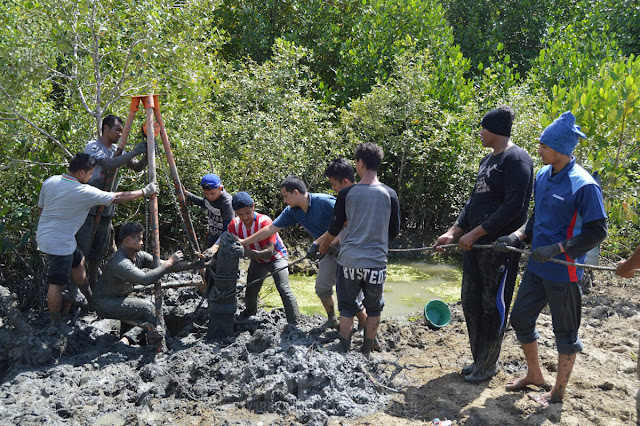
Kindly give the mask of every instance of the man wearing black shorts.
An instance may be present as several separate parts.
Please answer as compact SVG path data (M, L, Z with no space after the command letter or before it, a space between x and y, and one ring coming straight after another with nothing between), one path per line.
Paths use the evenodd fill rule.
M158 192L158 185L154 181L141 190L114 193L102 191L87 184L96 166L96 160L87 153L74 155L70 162L68 173L50 177L43 184L40 192L38 204L40 215L36 235L38 249L48 256L48 287L47 302L53 326L57 326L60 321L63 289L69 284L70 274L86 296L90 299L90 289L87 280L82 252L78 249L75 236L86 219L91 208L100 205L107 206L113 203L122 203Z
M371 143L358 144L355 152L356 170L361 179L357 184L344 188L339 192L329 230L330 238L322 238L320 245L320 252L325 253L333 239L338 236L346 221L346 228L340 242L341 246L338 258L338 270L336 289L340 314L340 344L343 351L348 352L351 344L351 333L355 316L359 310L357 300L361 290L364 295L363 303L368 315L365 326L365 338L361 351L368 358L373 347L384 302L383 294L387 260L388 244L398 235L400 223L400 213L398 199L395 191L378 181L377 172L383 157L383 151L378 145Z

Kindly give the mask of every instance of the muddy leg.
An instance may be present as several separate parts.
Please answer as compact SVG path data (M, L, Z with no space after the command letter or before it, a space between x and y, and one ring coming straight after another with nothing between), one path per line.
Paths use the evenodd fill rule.
M555 385L551 391L538 395L529 395L531 399L532 399L546 407L551 403L558 403L562 402L566 389L576 358L576 353L572 354L559 354L558 359L558 372Z
M49 284L48 289L47 298L47 302L52 324L56 325L60 322L60 318L62 307L62 296L63 286L53 284Z
M529 343L522 343L521 345L524 352L527 365L527 373L525 377L512 380L507 383L506 388L509 390L519 390L530 384L538 386L541 386L545 384L545 380L540 367L537 341Z
M72 269L72 279L78 287L89 303L91 301L92 293L87 276L85 265L85 260L84 258L79 265Z
M353 317L340 316L340 345L343 352L347 352L350 350L351 338L351 331L353 327L354 319Z

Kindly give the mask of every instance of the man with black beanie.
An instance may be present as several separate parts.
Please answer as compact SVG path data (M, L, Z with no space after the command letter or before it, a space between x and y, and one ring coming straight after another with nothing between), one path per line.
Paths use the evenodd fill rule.
M510 141L514 112L509 106L502 106L488 112L482 119L480 135L483 146L494 150L482 159L473 190L463 209L453 226L438 238L434 247L451 243L460 236L458 245L463 251L463 274L461 292L461 300L470 341L473 363L463 368L462 372L467 382L480 382L489 379L499 371L498 360L518 270L519 254L512 252L503 253L490 250L472 250L473 243L486 244L494 241L499 237L517 230L526 221L533 182L533 163L527 152Z

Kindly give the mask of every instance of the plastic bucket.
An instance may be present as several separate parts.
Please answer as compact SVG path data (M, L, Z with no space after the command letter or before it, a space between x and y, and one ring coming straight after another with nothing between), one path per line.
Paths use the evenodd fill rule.
M427 326L433 329L439 329L449 324L451 317L451 312L447 304L440 300L430 300L425 306L424 311L424 315Z

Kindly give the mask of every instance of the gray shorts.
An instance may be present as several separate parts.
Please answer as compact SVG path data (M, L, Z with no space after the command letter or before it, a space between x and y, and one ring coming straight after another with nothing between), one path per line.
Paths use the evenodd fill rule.
M341 316L348 317L354 317L359 311L359 298L364 295L362 302L367 311L367 315L374 317L380 316L385 303L383 295L384 288L384 284L386 277L386 268L351 268L338 265L336 288L338 303L338 307Z
M336 283L336 276L338 268L337 257L327 254L318 262L318 271L315 283L315 291L320 299L325 299L331 297L333 294L333 288Z
M92 306L98 315L104 318L116 319L124 321L155 324L156 319L155 314L155 304L149 300L131 296L125 296L103 297L97 296L93 298Z
M82 226L75 236L78 247L84 254L87 259L100 261L105 258L108 248L112 230L111 221L111 217L102 216L92 242L91 248L89 251L89 244L93 230L95 219L95 215L88 214L87 218Z
M316 278L315 287L316 293L320 299L332 297L333 293L333 288L336 283L336 280L338 269L337 257L327 254L320 261L318 265L318 273ZM363 301L364 296L361 290L356 300L357 308L358 312L364 309Z

